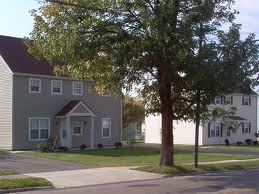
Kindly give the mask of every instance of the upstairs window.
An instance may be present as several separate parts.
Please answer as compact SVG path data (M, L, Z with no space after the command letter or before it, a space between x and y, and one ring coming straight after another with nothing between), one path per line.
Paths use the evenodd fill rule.
M30 78L29 81L29 92L32 93L40 93L41 91L41 80L39 79L34 78Z
M83 83L81 82L73 82L73 95L80 96L84 95L83 94Z
M251 104L251 98L249 97L243 97L242 100L242 105L245 106L250 106Z
M62 81L60 80L52 80L51 83L51 93L54 94L62 94Z
M103 138L107 138L111 137L111 119L109 118L106 118L102 119L102 136Z

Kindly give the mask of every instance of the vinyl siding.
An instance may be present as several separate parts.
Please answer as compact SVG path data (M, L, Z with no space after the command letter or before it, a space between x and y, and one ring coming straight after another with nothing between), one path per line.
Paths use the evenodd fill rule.
M0 148L8 149L12 149L12 75L10 71L3 60L1 56L0 57L0 107Z

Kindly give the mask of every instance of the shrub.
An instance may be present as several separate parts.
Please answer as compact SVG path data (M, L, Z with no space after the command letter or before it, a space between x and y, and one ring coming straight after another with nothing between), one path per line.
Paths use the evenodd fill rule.
M101 149L104 147L103 144L99 143L98 142L97 146L100 150Z
M248 144L246 145L251 145L253 141L252 139L245 139L245 142Z
M80 150L84 150L87 146L84 144L83 143L80 147Z
M226 138L224 141L226 146L229 146L230 144L229 140Z
M37 150L39 150L41 152L49 152L48 146L47 143L41 143L37 144Z
M118 149L122 147L122 143L120 142L116 142L115 141L114 146Z
M235 143L239 146L244 143L240 141L238 141Z
M255 145L258 145L258 141L253 141L254 146Z
M59 146L58 149L64 151L69 151L69 148L65 146Z

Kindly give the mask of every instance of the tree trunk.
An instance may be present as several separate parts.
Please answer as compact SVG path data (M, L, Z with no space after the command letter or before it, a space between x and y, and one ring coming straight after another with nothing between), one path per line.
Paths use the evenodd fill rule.
M200 117L200 91L198 88L196 95L196 103L197 105L195 115L195 153L194 160L195 168L199 167L198 166L198 155L199 139L199 133Z
M171 82L164 77L160 80L159 91L161 106L162 127L161 132L162 136L161 147L161 152L160 165L165 166L175 165L174 164L174 160L173 155L174 157L173 150L173 133L172 129L173 127L173 123L172 119L173 113L171 95Z

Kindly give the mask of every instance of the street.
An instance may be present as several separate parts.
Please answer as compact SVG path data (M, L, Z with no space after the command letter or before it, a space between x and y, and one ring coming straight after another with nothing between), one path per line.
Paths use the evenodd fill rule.
M41 194L45 193L52 194L67 193L74 193L78 194L82 193L101 194L115 194L119 193L128 194L141 194L145 193L150 194L156 194L187 193L223 193L259 193L259 169L249 169L251 170L246 170L218 173L210 173L197 175L187 176L178 176L152 180L128 182L112 184L101 185L82 187L67 189L60 189L46 190L36 191L22 192L25 193Z

